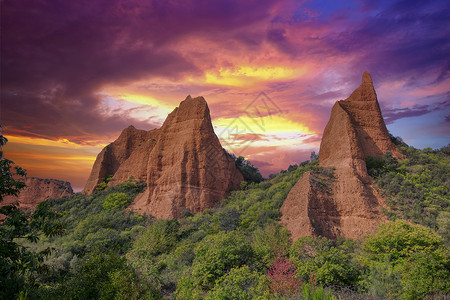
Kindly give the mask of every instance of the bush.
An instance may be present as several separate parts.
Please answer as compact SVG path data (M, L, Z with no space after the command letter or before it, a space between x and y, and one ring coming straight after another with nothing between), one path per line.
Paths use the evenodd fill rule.
M84 257L77 265L73 275L70 280L60 287L62 290L57 293L71 299L99 299L102 295L105 287L111 284L111 279L110 274L122 270L124 272L128 272L124 259L115 254L105 253L101 251L93 251ZM106 291L109 294L116 293L107 288ZM129 288L133 288L133 286L129 286ZM130 281L129 284L133 284Z
M367 266L368 274L368 289L374 296L414 299L440 293L450 293L449 249L444 244L442 238L430 229L419 225L412 225L404 221L399 221L383 224L376 233L367 237L362 246L361 261L363 266Z
M180 223L176 220L158 220L146 229L136 240L133 244L132 248L128 256L133 256L137 258L142 257L140 258L156 256L162 253L166 253L174 248L178 240L178 231L180 227Z
M392 264L396 264L408 260L413 253L422 253L426 252L439 254L442 250L443 242L442 238L430 229L420 225L412 225L405 221L401 220L382 224L375 234L367 236L362 246L364 260L369 266L372 261L382 261L386 259Z
M257 266L263 270L263 271L271 265L276 258L277 254L281 255L285 255L288 251L290 246L290 237L289 233L286 228L276 223L267 225L263 228L259 228L254 231L252 235L252 247L258 259L259 265Z
M110 194L108 195L103 203L103 208L106 210L114 210L124 208L127 206L131 203L131 199L130 198L127 194L120 192L121 193L116 193Z
M214 287L207 295L205 299L240 299L244 300L248 299L252 299L269 295L268 282L267 278L263 275L256 272L252 272L248 266L245 265L241 267L231 269L229 273L219 279L214 286Z
M303 237L293 244L290 250L290 255L296 266L299 275L304 281L325 286L346 287L351 287L357 284L359 277L358 269L352 263L350 251L347 250L348 243L338 246L332 241L324 237Z
M245 264L252 264L254 257L254 253L250 245L241 234L235 231L227 233L225 232L220 232L216 234L205 237L198 245L195 250L195 257L193 264L192 276L196 285L204 289L211 289L214 285L215 281L229 272L232 268L239 267Z
M398 162L387 152L382 158L367 158L367 166L369 174L376 178L376 183L382 190L390 209L387 213L392 220L398 217L420 224L425 225L437 231L443 219L437 220L440 213L445 212L450 212L450 201L448 200L450 195L450 167L450 150L449 146L443 148L439 150L434 150L428 149L420 150L410 147L403 143L399 142L399 147L408 158Z
M391 152L387 151L383 156L377 157L367 157L366 162L366 164L367 170L370 176L374 177L378 177L384 174L391 172L395 172L399 166L397 159L393 157Z
M285 257L281 256L277 256L267 274L269 280L272 293L283 296L287 296L295 294L301 287L302 283L301 279L296 276L297 274L294 264L291 260Z

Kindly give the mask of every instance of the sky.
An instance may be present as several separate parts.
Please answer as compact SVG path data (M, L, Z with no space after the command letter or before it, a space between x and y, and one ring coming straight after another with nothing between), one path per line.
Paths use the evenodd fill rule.
M450 4L446 1L373 1L213 0L162 1L142 0L1 0L1 84L0 123L9 142L4 148L5 156L26 169L29 176L69 180L76 191L81 190L86 182L97 154L129 125L148 130L161 126L166 116L188 95L205 97L210 108L213 126L225 149L237 155L245 156L266 176L308 159L312 151L318 152L321 136L335 101L346 98L360 84L362 73L367 70L371 74L385 121L390 132L416 148L440 148L450 143Z

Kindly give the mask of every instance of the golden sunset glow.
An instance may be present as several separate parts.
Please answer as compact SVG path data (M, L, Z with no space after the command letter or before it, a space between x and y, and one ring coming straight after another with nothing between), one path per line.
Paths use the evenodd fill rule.
M233 68L220 68L216 71L208 71L205 73L204 82L206 84L240 87L246 87L267 81L277 81L297 79L307 73L307 67L300 67L296 68L279 66L263 66L237 66ZM197 79L188 78L188 81L193 82L199 81Z
M309 134L313 133L309 127L304 124L293 121L279 115L270 115L262 117L254 116L252 114L240 116L239 118L220 118L213 121L214 125L220 128L227 128L230 130L238 130L247 131L250 133L261 133L259 134L270 133L274 134L283 133L290 133Z
M64 148L77 149L83 147L82 145L75 143L71 142L67 139L60 139L56 141L47 139L39 138L34 138L19 136L7 136L9 143L16 143L30 145L36 145L47 146ZM99 147L104 147L105 145L100 144Z
M116 139L123 129L131 125L138 129L149 130L160 127L168 115L187 96L203 96L208 103L215 132L226 149L252 159L265 176L309 158L310 152L319 150L320 139L335 101L346 98L359 84L364 70L371 73L382 111L389 131L414 146L438 148L448 144L449 137L450 107L447 100L449 91L447 32L442 8L433 1L410 7L407 15L399 2L324 1L201 1L185 2L169 1L156 5L151 1L135 1L127 2L111 0L106 3L88 2L80 7L75 0L51 3L56 9L48 9L40 2L6 1L1 14L10 18L2 30L2 53L7 64L2 64L1 122L4 135L9 139L6 158L12 157L33 176L46 176L71 181L79 190L86 181L95 158L102 148ZM264 103L253 102L263 93L275 107L268 110ZM48 168L59 170L52 176ZM56 10L62 17L54 16Z
M171 110L171 107L165 105L162 101L147 95L131 94L124 94L114 96L121 100L127 101L127 102L139 104L153 106L163 109Z

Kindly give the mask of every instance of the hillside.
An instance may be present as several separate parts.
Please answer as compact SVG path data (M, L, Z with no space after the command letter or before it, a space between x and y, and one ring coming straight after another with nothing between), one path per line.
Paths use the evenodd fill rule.
M79 194L67 198L48 200L49 205L61 215L61 219L66 225L66 232L62 237L42 238L35 244L25 244L37 251L50 245L55 248L46 263L49 267L49 273L34 273L26 277L23 288L30 298L49 299L109 299L113 298L136 299L144 298L155 299L165 298L190 299L248 299L259 297L270 299L276 295L286 299L298 298L300 294L315 293L319 299L379 297L397 299L412 299L429 295L436 297L450 293L448 226L449 222L448 179L449 147L438 150L418 150L399 143L399 147L409 158L400 162L391 157L383 159L368 159L368 172L376 177L377 186L389 199L391 208L386 211L387 216L399 219L380 226L375 233L360 240L331 240L321 237L302 237L292 244L288 230L280 224L280 208L291 189L302 175L308 173L310 181L326 189L331 170L317 166L317 161L293 166L268 180L243 186L243 190L235 191L217 207L194 215L185 210L180 220L156 220L150 217L131 214L126 208L144 187L142 183L127 182L87 196ZM400 183L403 190L394 192L386 183L399 176L408 182L415 178L414 185ZM425 193L425 197L408 198L403 196L407 193ZM429 221L421 216L428 216L430 211L438 212Z

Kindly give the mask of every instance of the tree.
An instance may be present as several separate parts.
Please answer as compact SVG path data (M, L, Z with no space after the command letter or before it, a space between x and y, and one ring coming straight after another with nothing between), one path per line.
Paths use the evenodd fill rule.
M23 286L25 279L35 273L44 271L46 267L43 263L45 257L52 251L48 248L36 253L31 251L26 247L20 244L17 239L23 239L30 242L37 242L40 234L50 237L64 233L62 224L58 222L58 214L51 211L48 203L44 202L39 204L35 210L31 215L20 210L18 203L7 204L0 207L0 215L4 216L0 223L0 297L5 299L15 297ZM26 171L16 165L13 169L14 163L3 157L2 147L6 144L7 140L1 133L1 124L0 126L0 167L1 171L0 180L0 202L3 202L4 196L17 196L25 186L24 182L14 178L26 176Z
M311 151L310 158L310 162L313 162L319 159L319 155L316 154L314 150L312 153Z
M250 161L246 160L243 156L236 157L235 155L230 155L235 159L235 163L237 167L240 171L243 176L245 181L258 183L264 180L263 176L262 176L257 168L253 166Z
M434 294L446 294L450 292L449 249L444 244L443 239L429 228L419 225L412 225L405 221L397 221L383 224L375 234L367 236L362 246L362 251L360 259L362 265L368 267L368 276L367 281L369 292L375 290L377 294L371 292L373 296L414 299L425 298ZM380 285L385 289L381 295Z

